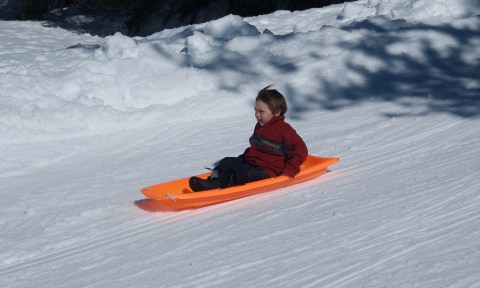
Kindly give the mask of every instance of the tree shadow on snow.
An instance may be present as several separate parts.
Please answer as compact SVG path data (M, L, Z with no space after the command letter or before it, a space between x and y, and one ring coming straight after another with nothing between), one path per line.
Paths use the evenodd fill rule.
M400 113L380 112L387 117L410 116L420 116L432 113L447 113L461 117L478 117L480 113L480 62L479 58L465 59L466 55L472 55L471 49L480 49L474 44L480 41L479 31L466 26L461 28L447 24L440 26L433 26L425 24L409 24L402 20L387 20L399 22L392 25L380 25L368 19L340 28L345 31L363 33L363 37L354 41L341 42L338 47L351 54L362 55L372 61L383 63L380 69L371 69L353 60L346 60L347 72L358 76L363 80L358 83L349 83L343 79L334 82L325 80L322 76L322 71L318 71L316 93L301 91L290 84L286 84L287 95L293 95L289 100L291 115L300 118L303 112L313 109L337 110L359 105L364 102L392 102L398 104ZM405 33L411 36L416 44L403 53L393 53L390 48L396 45L407 45ZM442 41L445 39L450 43L446 49ZM439 44L442 48L436 49Z
M277 41L290 42L295 50L296 33L274 37L275 41L255 51L256 55L242 55L220 47L214 60L205 65L195 65L188 52L173 59L170 55L170 61L175 61L178 66L199 68L219 75L218 88L236 93L245 85L260 85L257 79L266 79L265 71L271 74L270 78L285 82L276 84L285 94L289 103L289 117L301 119L305 112L315 109L334 110L346 109L368 102L387 102L397 104L395 112L378 111L384 117L421 116L433 113L447 113L460 117L480 117L480 61L474 52L480 40L478 30L467 25L430 25L421 23L413 24L401 19L390 19L379 16L340 27L340 32L349 32L360 37L339 42L335 48L347 54L341 73L355 76L361 81L348 81L348 79L327 79L325 69L336 69L328 64L322 65L320 61L325 61L325 56L319 56L315 53L303 55L311 62L319 63L316 73L310 73L307 79L299 79L295 74L305 68L297 61L298 53L290 55L271 51L268 46L276 46ZM321 39L313 39L315 45L322 51ZM158 50L166 59L172 52ZM309 82L309 88L297 86L300 82ZM371 63L377 63L375 68L369 67ZM468 55L474 55L468 59Z

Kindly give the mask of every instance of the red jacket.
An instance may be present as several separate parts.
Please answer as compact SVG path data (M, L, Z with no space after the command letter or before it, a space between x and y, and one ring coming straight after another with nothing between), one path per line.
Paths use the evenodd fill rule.
M300 166L306 159L308 152L307 148L303 140L289 124L284 121L285 116L274 116L265 126L256 125L252 136L249 140L251 145L242 155L249 164L263 168L270 177L274 177L283 174L293 177L300 171Z

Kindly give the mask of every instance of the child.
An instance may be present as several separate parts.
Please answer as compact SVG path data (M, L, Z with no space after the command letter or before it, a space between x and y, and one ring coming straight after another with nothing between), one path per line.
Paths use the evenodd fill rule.
M191 190L196 192L213 189L223 188L236 185L240 185L250 182L277 176L283 174L293 178L300 170L300 166L306 159L308 152L307 148L303 140L290 125L284 122L287 105L284 96L275 89L270 89L271 85L262 89L258 94L256 98L255 109L255 116L258 122L255 127L253 134L249 139L250 145L243 154L237 157L227 157L221 160L207 179L202 179L195 176L190 178L189 183Z

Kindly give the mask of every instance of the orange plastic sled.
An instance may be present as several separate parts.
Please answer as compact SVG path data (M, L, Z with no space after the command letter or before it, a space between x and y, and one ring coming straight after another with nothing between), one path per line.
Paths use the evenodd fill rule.
M227 201L244 197L259 193L281 188L313 179L327 172L327 167L338 162L340 158L325 158L312 155L308 155L306 161L302 164L300 172L293 178L283 175L276 177L248 183L244 185L234 186L222 189L216 189L199 192L192 192L189 186L189 177L158 184L141 189L141 192L147 197L159 201L168 206L179 210L184 209L200 207ZM206 179L211 173L206 173L196 176Z

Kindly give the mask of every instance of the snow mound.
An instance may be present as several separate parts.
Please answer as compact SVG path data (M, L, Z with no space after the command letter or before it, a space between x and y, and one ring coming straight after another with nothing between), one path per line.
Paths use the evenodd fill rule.
M222 43L210 36L195 30L194 34L186 39L185 46L187 53L189 57L189 63L194 66L202 67L214 62L220 54L218 49Z
M241 36L254 36L260 34L256 27L243 20L243 18L239 16L233 15L228 15L217 20L209 22L205 25L203 33L212 37L223 40L230 40L236 37Z
M122 34L118 32L112 36L107 36L105 40L105 48L106 54L109 58L113 58L117 57L122 59L131 58L136 58L139 54L136 42L131 38L127 36L122 35Z
M186 52L188 59L188 64L195 67L204 67L214 65L220 65L224 59L230 57L229 53L233 52L242 53L247 53L256 48L262 41L261 34L256 27L248 23L238 16L233 15L229 15L220 19L210 22L203 26L200 25L195 28L192 35L186 38L184 52Z

